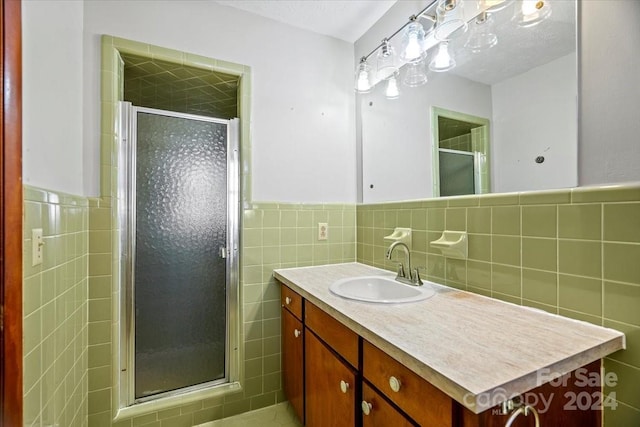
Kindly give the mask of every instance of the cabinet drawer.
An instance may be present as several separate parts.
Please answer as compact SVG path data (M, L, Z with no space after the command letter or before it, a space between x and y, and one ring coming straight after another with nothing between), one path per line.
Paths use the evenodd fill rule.
M334 350L350 364L354 367L358 367L358 335L352 331L335 319L308 301L305 301L305 325L312 330Z
M422 426L443 427L452 425L453 402L448 396L376 347L364 340L363 345L363 376L391 400Z
M373 389L373 388L364 382L362 392L362 398L361 407L363 414L363 427L412 427L415 425L408 420L405 416L398 411Z
M287 309L295 316L300 320L302 320L302 297L297 293L286 286L282 284L281 287L281 303L283 307Z

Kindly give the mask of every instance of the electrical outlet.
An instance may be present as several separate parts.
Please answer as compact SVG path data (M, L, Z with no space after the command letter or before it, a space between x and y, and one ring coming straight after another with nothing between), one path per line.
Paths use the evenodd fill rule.
M318 223L318 240L327 240L328 236L328 223Z
M43 255L43 248L44 244L43 239L43 230L40 228L36 229L32 229L32 266L38 265L42 263Z

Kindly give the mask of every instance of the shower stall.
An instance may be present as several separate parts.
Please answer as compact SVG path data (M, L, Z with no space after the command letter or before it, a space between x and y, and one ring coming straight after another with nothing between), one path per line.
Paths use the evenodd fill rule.
M228 120L133 106L127 102L120 102L119 221L120 227L121 281L121 352L120 363L122 400L124 406L238 381L238 226L239 220L238 119Z

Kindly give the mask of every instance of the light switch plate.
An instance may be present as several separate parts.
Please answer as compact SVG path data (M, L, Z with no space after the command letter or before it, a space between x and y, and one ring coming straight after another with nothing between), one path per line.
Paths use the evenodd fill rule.
M32 229L32 266L38 265L42 263L43 255L43 248L44 244L43 239L43 230L40 228L36 229Z

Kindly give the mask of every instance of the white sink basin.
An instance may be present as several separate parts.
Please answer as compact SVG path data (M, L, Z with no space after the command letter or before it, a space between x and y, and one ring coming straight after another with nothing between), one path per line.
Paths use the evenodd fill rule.
M381 303L403 303L414 302L426 299L436 294L433 289L427 285L419 286L412 286L401 283L391 278L380 276L362 276L338 280L329 287L331 292L344 298L368 302Z

